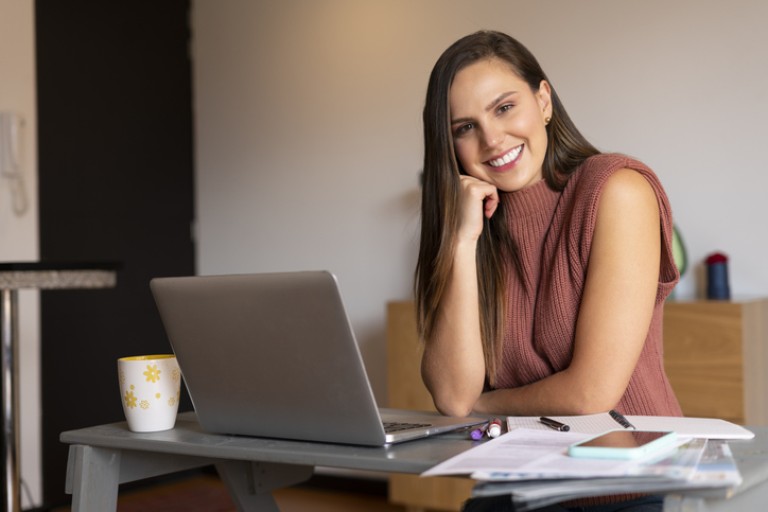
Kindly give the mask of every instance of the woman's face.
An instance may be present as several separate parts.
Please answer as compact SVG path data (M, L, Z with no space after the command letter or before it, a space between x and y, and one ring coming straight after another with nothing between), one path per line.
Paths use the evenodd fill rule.
M479 60L456 73L449 93L450 119L457 159L465 171L471 176L490 183L505 192L520 190L542 179L542 166L547 145L546 121L551 115L550 87L546 81L542 81L538 91L532 91L528 84L517 75L509 64L497 58Z

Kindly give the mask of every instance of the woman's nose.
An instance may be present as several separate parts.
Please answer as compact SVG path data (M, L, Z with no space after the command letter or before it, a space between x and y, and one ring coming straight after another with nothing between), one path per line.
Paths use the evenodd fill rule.
M500 145L504 141L505 135L503 130L499 127L492 124L488 124L485 128L483 132L484 140L485 145L489 147L494 147Z

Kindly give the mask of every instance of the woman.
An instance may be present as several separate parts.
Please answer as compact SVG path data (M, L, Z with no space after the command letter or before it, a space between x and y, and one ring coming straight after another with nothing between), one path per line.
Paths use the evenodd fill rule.
M664 371L662 355L663 301L680 278L671 251L672 223L670 205L659 180L647 166L624 155L602 154L580 134L565 111L553 87L531 53L513 38L497 32L483 31L461 38L442 54L431 73L424 112L425 151L421 238L415 285L419 330L425 345L421 372L438 410L445 414L542 415L590 414L615 409L625 414L680 415L681 410Z

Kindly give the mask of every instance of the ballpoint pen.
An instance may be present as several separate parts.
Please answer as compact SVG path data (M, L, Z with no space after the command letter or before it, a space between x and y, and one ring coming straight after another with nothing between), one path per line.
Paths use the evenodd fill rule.
M627 418L617 411L613 410L610 410L609 413L612 418L621 425L625 428L629 429L630 428L636 430L636 427L626 419Z
M547 417L540 417L539 420L542 423L553 429L560 431L570 431L570 426L568 425Z

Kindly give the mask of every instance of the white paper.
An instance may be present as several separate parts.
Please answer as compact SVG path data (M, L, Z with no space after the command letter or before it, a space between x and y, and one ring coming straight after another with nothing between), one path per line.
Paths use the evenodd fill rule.
M585 478L636 475L641 471L637 468L653 459L633 460L587 459L567 456L568 447L573 443L590 437L590 435L578 432L562 432L551 430L538 430L518 428L505 434L451 458L423 473L422 476L450 475L465 474L479 480L504 480L546 478ZM686 438L681 438L676 446L687 442ZM655 461L661 457L657 454L652 456Z
M472 496L486 496L509 495L517 510L523 511L530 510L566 500L599 495L643 492L654 493L676 491L706 490L709 495L723 497L727 496L731 489L743 482L726 441L695 439L680 449L675 455L645 466L642 476L531 480L485 481L475 486ZM670 478L667 468L679 468L681 475L690 475L683 479Z
M744 427L720 419L708 418L651 416L627 415L627 420L635 427L640 430L652 430L673 431L682 436L715 439L750 439L754 437L754 433ZM597 434L610 430L614 430L624 428L607 413L589 415L575 416L550 416L555 420L568 425L573 432ZM545 431L551 429L540 422L538 417L507 417L507 424L509 429L522 428Z

